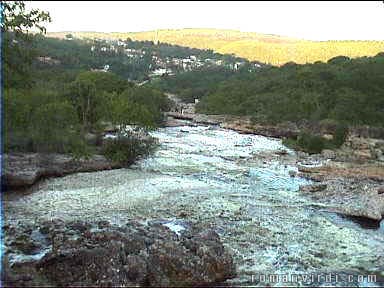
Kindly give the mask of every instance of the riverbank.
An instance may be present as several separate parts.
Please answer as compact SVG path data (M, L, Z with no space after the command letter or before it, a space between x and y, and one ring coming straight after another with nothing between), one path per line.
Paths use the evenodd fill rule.
M2 179L3 190L19 189L26 188L33 185L41 179L51 177L61 177L70 174L82 172L90 172L120 168L122 167L119 163L115 163L107 159L102 155L93 155L88 159L75 159L70 155L49 153L51 154L39 153L13 153L9 154L4 154L2 157L3 164Z
M127 137L119 138L119 128L107 123L106 127L101 135L87 133L86 140L92 153L88 156L76 157L70 154L39 152L41 153L21 152L10 152L2 155L2 187L3 191L12 190L22 190L32 186L41 180L46 178L57 177L62 177L69 174L84 172L94 172L122 168L130 165L142 157L153 148L155 148L156 142L146 131L140 130L136 130L134 126L126 128ZM119 142L120 139L124 140Z

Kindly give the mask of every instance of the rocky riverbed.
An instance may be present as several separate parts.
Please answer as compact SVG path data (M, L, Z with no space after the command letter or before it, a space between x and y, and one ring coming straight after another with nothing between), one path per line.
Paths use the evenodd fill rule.
M167 220L142 223L135 221L130 221L122 225L111 224L107 221L99 221L95 223L76 221L67 222L56 220L43 222L36 226L19 223L15 226L11 225L4 227L7 236L5 241L7 257L4 263L4 284L12 287L51 286L148 286L158 287L181 286L197 286L209 283L214 284L235 277L236 273L232 257L227 252L224 248L217 233L212 230L199 231L186 222L175 223Z
M161 227L174 242L166 240L163 244L170 242L173 249L182 249L188 258L191 252L184 246L180 231L187 227L193 227L190 236L207 233L214 236L216 245L222 243L225 255L230 255L236 268L236 277L231 271L231 265L213 264L227 268L224 278L219 272L185 279L194 279L191 285L201 284L200 279L205 279L204 284L222 280L228 285L275 285L270 280L262 281L257 276L272 274L321 274L329 272L354 275L374 275L377 281L382 281L384 264L384 234L382 225L376 220L375 225L367 225L341 216L348 214L334 208L346 205L341 201L325 201L323 197L312 197L332 188L326 177L332 174L331 170L324 179L315 179L315 172L304 172L303 167L311 169L315 166L327 167L327 157L320 155L309 156L296 153L281 144L281 140L250 134L242 134L213 125L205 126L195 124L163 128L151 133L160 141L160 147L153 156L140 162L128 169L81 173L44 180L22 193L8 193L3 196L6 231L6 258L17 266L26 258L44 256L35 263L43 263L52 257L58 261L58 255L44 254L51 241L27 254L12 244L17 242L16 235L27 235L26 239L32 238L32 231L59 220L66 223L61 233L69 239L71 234L83 244L90 242L88 249L103 248L104 242L95 242L85 234L74 232L69 223L81 220L92 232L101 221L106 221L112 226L105 231L118 231L126 226L130 229L136 229L132 222L138 222L145 231L153 229L150 223L161 223L167 225L171 230ZM355 279L351 282L340 282L335 285L355 287L363 285ZM170 280L156 280L153 285L175 283ZM13 271L11 282L25 274ZM328 185L313 189L300 187L319 184ZM149 279L151 274L143 271L140 279ZM78 283L65 275L65 284ZM62 250L72 251L73 246L62 245ZM370 177L375 187L380 183L379 179ZM185 271L182 265L177 265L176 271ZM361 211L372 209L360 204ZM143 260L148 270L148 260L146 255ZM77 278L86 283L92 278ZM114 258L118 266L110 266L120 270L120 263ZM198 262L187 262L194 267L200 260L194 258ZM128 275L123 273L120 279L127 279ZM225 261L217 263L231 263L227 256ZM75 252L75 259L83 259ZM296 286L304 281L290 283ZM317 286L323 283L316 282L311 284ZM117 239L119 243L124 243L124 239ZM148 253L150 246L143 249ZM167 262L173 260L164 256ZM104 281L121 281L109 279Z
M384 189L384 139L368 138L369 134L380 134L380 130L361 127L351 129L349 136L343 146L336 151L324 150L322 154L316 155L310 155L299 152L296 162L299 168L299 173L291 175L305 178L318 183L311 185L302 186L300 190L308 197L322 204L327 204L331 210L347 215L366 218L377 221L381 220L384 214ZM194 108L183 113L173 112L167 112L168 119L167 125L171 127L186 125L194 126L204 124L232 130L245 134L261 135L280 138L296 136L300 131L297 125L287 123L278 125L258 125L252 123L250 117L225 115L207 115L195 113ZM310 165L298 165L302 162ZM325 128L316 127L321 130Z

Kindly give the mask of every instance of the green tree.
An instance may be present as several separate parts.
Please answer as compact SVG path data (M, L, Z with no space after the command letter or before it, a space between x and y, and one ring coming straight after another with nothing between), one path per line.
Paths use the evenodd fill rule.
M135 125L140 126L147 129L155 126L154 116L145 106L135 102L131 101L123 94L113 98L110 103L111 121L114 125L118 125L122 132L126 125Z
M3 36L2 39L2 53L3 57L2 62L4 66L4 87L18 86L25 86L30 84L28 80L29 76L30 65L36 54L33 49L32 35L30 34L31 30L35 30L39 33L45 33L46 29L43 25L44 22L50 22L51 20L49 13L35 9L27 10L23 1L1 1L1 31Z
M78 121L75 110L73 108L69 103L63 102L51 102L53 103L48 103L36 108L31 118L31 122L30 126L34 148L34 150L41 152L62 152L69 153L73 151L79 143L76 139L78 139Z
M111 96L114 93L121 93L125 88L129 87L129 82L112 73L106 72L99 72L87 71L79 74L74 82L70 86L69 91L67 96L71 101L77 111L78 115L83 127L83 132L88 131L97 126L99 121L102 121L107 112L105 111Z

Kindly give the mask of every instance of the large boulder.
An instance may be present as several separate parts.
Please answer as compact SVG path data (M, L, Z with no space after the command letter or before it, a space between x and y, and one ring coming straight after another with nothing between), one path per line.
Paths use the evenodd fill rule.
M232 257L224 248L218 235L212 230L198 230L191 225L186 223L181 230L173 230L171 226L164 225L167 221L153 221L146 224L131 221L122 226L112 225L108 222L104 221L97 223L76 222L66 223L57 221L44 223L38 227L18 226L5 228L6 239L5 244L6 248L4 260L4 284L12 286L52 285L59 286L139 286L197 286L218 283L235 277L235 268Z

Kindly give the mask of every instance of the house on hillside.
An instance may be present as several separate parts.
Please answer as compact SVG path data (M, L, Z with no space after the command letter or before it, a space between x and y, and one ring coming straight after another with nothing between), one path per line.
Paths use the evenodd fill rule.
M237 62L233 64L233 68L235 71L240 70L238 69L246 63L243 62Z
M41 57L37 57L37 60L42 63L50 65L56 65L61 64L61 61L47 56L39 56Z
M172 70L165 68L159 68L155 70L151 73L150 77L151 76L159 76L170 75L174 75L172 71Z
M107 63L106 65L104 65L103 69L92 69L91 67L91 71L94 72L108 72L108 71L110 67Z
M214 62L216 63L214 64L221 66L219 65L223 65L223 60L218 60Z

